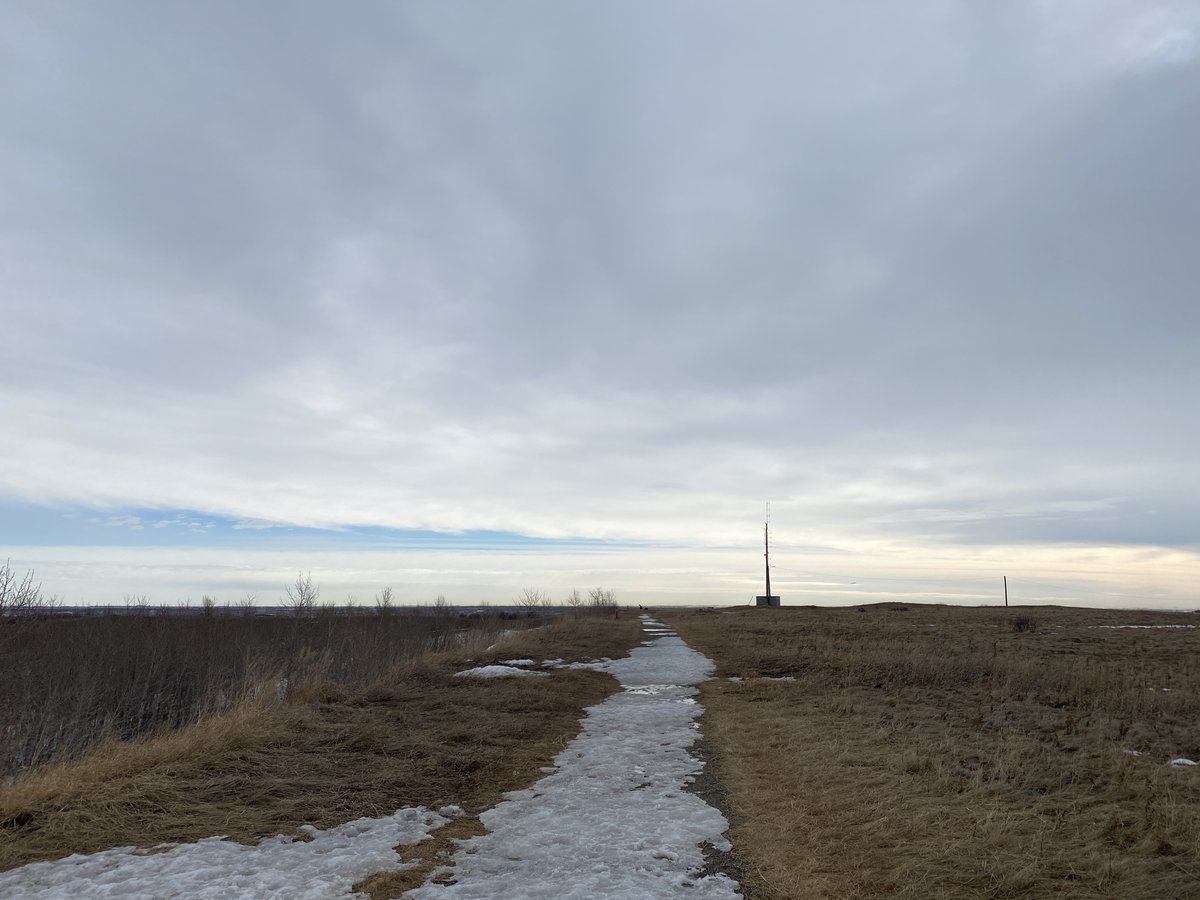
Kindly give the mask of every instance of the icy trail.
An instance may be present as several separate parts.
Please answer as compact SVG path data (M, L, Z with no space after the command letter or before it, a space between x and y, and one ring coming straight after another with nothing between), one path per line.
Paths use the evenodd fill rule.
M164 898L287 898L291 900L320 900L351 895L351 885L372 873L403 868L393 847L399 844L413 844L425 839L431 830L450 820L422 808L406 808L383 818L357 820L324 831L304 825L312 840L298 841L282 835L265 839L253 847L214 837L188 844L164 845L152 851L121 848L49 862L31 864L0 874L0 898L110 898L124 900L160 900Z
M626 659L578 666L611 672L625 690L589 710L581 733L555 760L556 770L530 788L508 794L506 800L480 816L489 832L463 843L446 873L453 883L429 883L404 896L418 900L514 898L568 900L580 898L647 900L654 898L740 898L737 883L724 875L701 876L704 843L726 851L730 846L723 834L729 824L718 811L685 789L703 764L688 752L698 735L696 685L711 676L713 664L658 622L643 616L649 639Z

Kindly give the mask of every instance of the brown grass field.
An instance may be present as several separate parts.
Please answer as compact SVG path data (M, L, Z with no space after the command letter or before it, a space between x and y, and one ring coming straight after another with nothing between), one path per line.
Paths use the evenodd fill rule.
M702 687L703 725L725 793L733 841L747 894L755 900L803 898L1200 898L1200 767L1171 767L1167 761L1181 756L1200 761L1200 628L1128 629L1104 625L1200 625L1200 615L1053 608L992 609L883 605L849 609L805 608L662 611L660 617L718 665L718 676Z
M220 834L249 842L274 833L294 834L306 822L324 828L363 816L385 815L403 806L459 804L468 814L434 834L439 847L479 826L475 816L498 802L504 792L528 786L578 730L584 707L597 703L617 688L615 678L598 672L553 670L545 677L484 680L452 677L459 669L524 656L572 661L625 655L642 634L635 616L620 619L562 618L546 628L512 634L488 650L483 643L419 657L362 687L352 689L332 682L311 682L280 703L262 699L161 735L135 741L110 740L76 759L37 767L0 786L0 870L32 861L120 846L150 846ZM438 861L427 842L421 846L427 865L400 874L370 878L361 887L376 898L391 897L421 882Z
M729 814L736 870L750 900L805 898L1200 898L1200 767L1169 767L1176 757L1200 758L1200 627L1123 628L1127 625L1197 626L1200 615L1052 608L965 608L885 605L852 608L661 610L659 616L718 665L717 677L702 686L703 727L715 779L710 788ZM0 869L74 853L222 835L249 842L311 823L321 828L411 805L461 805L467 813L402 855L423 860L414 869L367 878L357 887L379 900L420 884L454 849L453 841L480 831L478 816L511 790L527 786L579 730L583 710L618 689L614 678L597 672L553 670L546 677L479 681L452 677L455 670L515 657L581 659L623 656L642 636L634 615L621 618L563 617L547 627L510 634L492 647L487 633L454 649L389 658L381 642L369 667L349 678L334 649L321 665L295 672L286 698L266 691L189 724L130 740L111 738L74 756L33 767L0 784Z

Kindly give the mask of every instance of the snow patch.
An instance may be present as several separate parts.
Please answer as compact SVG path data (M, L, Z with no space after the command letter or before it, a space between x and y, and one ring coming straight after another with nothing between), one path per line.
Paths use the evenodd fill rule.
M519 676L544 676L549 673L532 671L507 665L489 665L465 670L455 673L455 677L497 678Z
M1195 761L1187 758L1177 758L1170 761L1169 765L1174 766L1194 766L1199 764Z
M531 666L536 664L533 659L512 659L510 660L503 660L501 664L508 666Z
M419 843L449 819L421 807L399 809L392 815L373 819L363 818L326 830L303 825L312 840L304 841L282 835L266 838L253 847L213 836L190 844L161 844L151 850L123 847L87 855L78 854L56 861L34 863L0 874L0 896L17 898L118 898L136 900L170 897L205 898L294 898L298 900L323 900L350 896L352 884L375 872L398 871L412 865L402 863L394 847Z

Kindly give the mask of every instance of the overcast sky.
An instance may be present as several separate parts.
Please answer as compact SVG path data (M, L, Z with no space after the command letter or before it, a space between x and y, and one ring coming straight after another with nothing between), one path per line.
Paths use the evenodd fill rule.
M1043 572L1108 572L1130 591L1169 570L1172 602L1193 602L1200 565L1200 162L1200 6L1184 1L686 3L682 2L94 3L29 0L0 10L0 534L16 562L37 561L48 584L69 581L63 548L97 544L72 522L117 529L134 548L158 521L190 552L207 527L239 550L260 546L264 525L504 534L503 542L565 538L615 542L680 591L753 593L763 500L773 500L781 569L892 573L949 560L988 579L1040 559ZM716 548L745 553L748 588L719 581ZM662 547L690 563L667 566Z

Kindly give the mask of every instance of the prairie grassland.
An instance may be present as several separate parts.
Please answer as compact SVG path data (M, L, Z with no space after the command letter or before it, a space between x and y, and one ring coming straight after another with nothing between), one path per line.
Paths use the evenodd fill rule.
M1200 628L1128 629L1116 625L1199 625L1200 615L1051 608L991 609L881 605L859 609L797 608L663 612L684 639L716 661L719 675L702 688L703 726L727 794L733 842L752 898L1005 898L1200 898L1200 767L1171 767L1174 757L1200 758Z
M498 802L503 792L527 786L577 732L583 707L597 703L618 687L609 675L588 671L551 671L546 677L488 680L452 677L461 668L519 656L573 660L624 655L640 638L640 625L629 619L563 618L544 628L513 634L490 647L482 642L414 658L353 689L332 681L310 683L281 702L269 694L159 736L133 741L108 740L79 758L38 767L0 787L0 870L31 861L125 845L146 846L219 834L246 841L277 833L294 834L304 822L326 827L362 816L382 815L407 805L461 805L469 815L446 828L468 834L478 813ZM434 866L433 858L426 867L369 881L362 887L376 897L394 896Z

